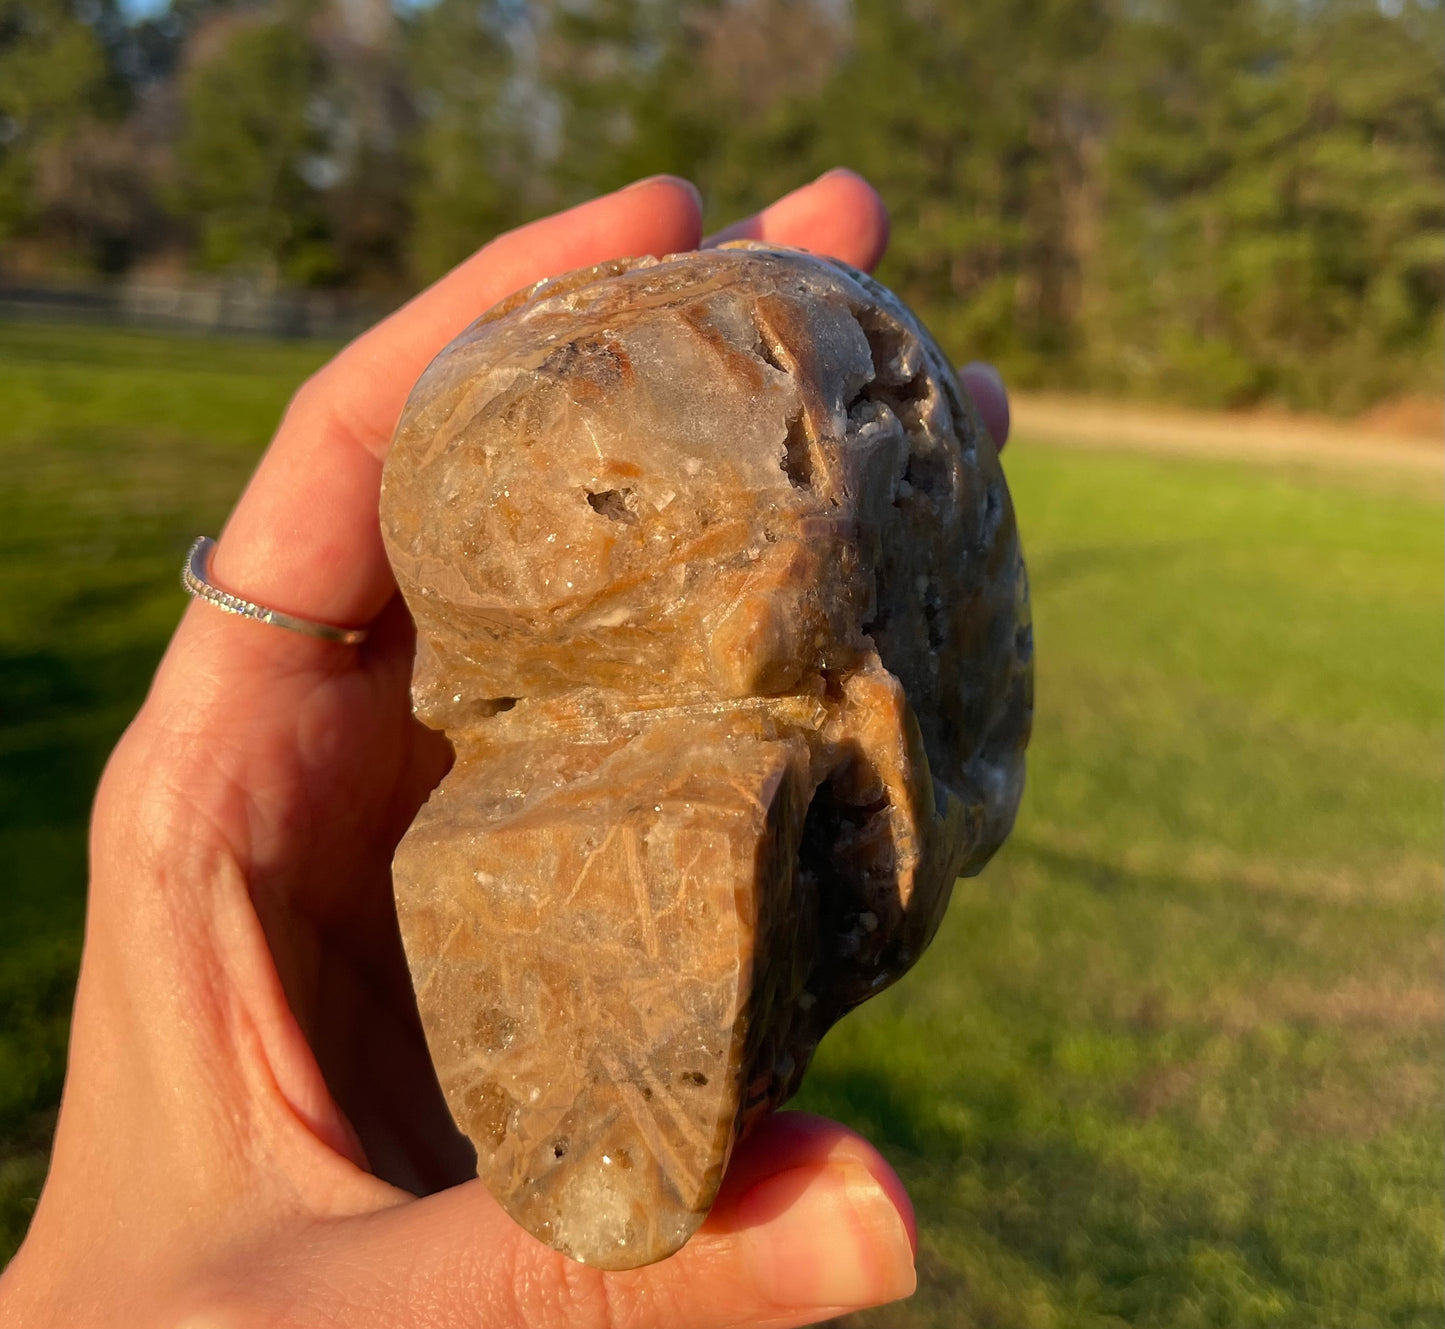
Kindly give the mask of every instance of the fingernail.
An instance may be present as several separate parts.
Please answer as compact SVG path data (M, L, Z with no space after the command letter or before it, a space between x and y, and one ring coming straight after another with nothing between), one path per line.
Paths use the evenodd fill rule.
M686 178L671 174L661 173L637 181L624 187L621 192L630 192L650 187L660 183L666 182L683 187L690 192L700 211L703 205L701 193L697 186Z
M992 363L981 361L972 361L962 367L962 372L980 374L988 378L998 389L1002 393L1006 391L1002 376Z
M738 1201L737 1220L760 1295L781 1306L849 1309L882 1304L910 1295L916 1287L912 1248L903 1219L886 1191L865 1168L848 1162L788 1170L762 1181Z
M831 177L838 176L845 176L854 177L858 174L849 168L842 166L836 166L829 169L818 176L813 183L818 183Z

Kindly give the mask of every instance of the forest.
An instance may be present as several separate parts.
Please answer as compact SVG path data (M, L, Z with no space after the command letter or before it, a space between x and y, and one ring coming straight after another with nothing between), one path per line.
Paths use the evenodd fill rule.
M1445 327L1445 15L1437 0L532 0L176 0L156 10L129 0L0 0L0 280L115 280L221 272L276 286L345 288L385 308L506 227L655 171L684 173L702 187L710 221L718 224L839 163L876 182L893 212L893 244L880 275L914 305L954 356L997 360L1016 385L1230 407L1264 405L1352 414L1404 394L1439 394Z

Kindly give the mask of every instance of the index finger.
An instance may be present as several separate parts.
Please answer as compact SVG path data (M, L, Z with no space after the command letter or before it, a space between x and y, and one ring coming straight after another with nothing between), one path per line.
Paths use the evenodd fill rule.
M345 349L300 391L219 540L212 567L216 581L231 592L298 616L335 624L365 624L378 613L395 590L376 523L381 468L394 424L417 377L442 346L502 296L555 273L625 255L662 254L696 246L700 230L700 205L695 188L678 178L658 177L503 235Z

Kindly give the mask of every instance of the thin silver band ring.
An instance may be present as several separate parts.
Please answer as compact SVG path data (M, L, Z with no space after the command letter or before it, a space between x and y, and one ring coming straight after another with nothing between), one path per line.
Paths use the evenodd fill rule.
M214 585L209 578L209 567L215 541L209 537L201 536L191 546L181 573L181 586L191 595L227 612L262 623L326 640L350 645L359 643L367 637L367 630L342 628L298 617L236 596Z

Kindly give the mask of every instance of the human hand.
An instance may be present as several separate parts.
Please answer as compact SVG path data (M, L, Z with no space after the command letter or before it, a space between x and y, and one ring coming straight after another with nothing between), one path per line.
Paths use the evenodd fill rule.
M413 721L407 699L413 640L380 543L376 509L382 461L408 389L438 349L499 297L545 276L624 254L669 253L699 244L699 203L684 182L661 177L503 236L345 350L301 389L221 537L211 568L216 582L263 603L321 622L372 624L362 647L326 643L192 606L183 618L142 709L112 756L98 792L92 830L90 903L65 1092L49 1177L25 1245L0 1281L0 1325L311 1325L528 1327L794 1325L905 1295L913 1288L911 1211L899 1181L868 1143L837 1125L802 1113L777 1114L740 1145L710 1219L681 1253L651 1268L608 1274L575 1265L517 1228L475 1178L430 1066L397 933L389 880L392 849L450 759L445 742ZM807 247L871 268L887 238L878 197L854 175L833 172L730 231ZM964 374L991 428L1007 413L997 381L973 366Z

